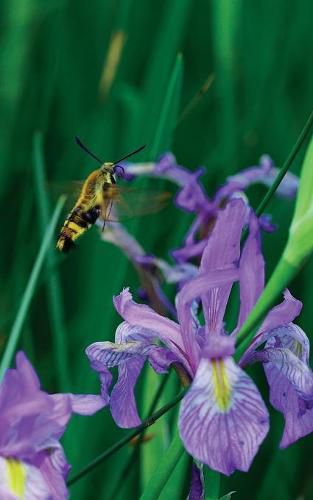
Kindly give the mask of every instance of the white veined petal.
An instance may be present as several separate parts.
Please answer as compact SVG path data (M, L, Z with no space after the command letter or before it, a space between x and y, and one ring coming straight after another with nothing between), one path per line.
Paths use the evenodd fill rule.
M52 496L46 483L39 469L25 462L9 458L0 457L0 481L1 487L6 493L5 500L17 499L20 500L52 500Z
M234 362L230 356L224 359L214 360L202 359L191 387L183 400L180 411L179 424L181 437L188 452L193 456L213 469L228 475L237 469L247 471L259 447L266 435L269 427L267 410L259 392L252 380Z

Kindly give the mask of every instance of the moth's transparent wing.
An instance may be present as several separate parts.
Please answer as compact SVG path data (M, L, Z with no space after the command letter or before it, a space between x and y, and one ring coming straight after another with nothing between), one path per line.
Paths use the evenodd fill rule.
M53 205L61 195L65 195L66 199L63 211L69 213L73 208L79 198L82 188L84 184L84 181L71 181L67 182L48 182L46 186L47 197L51 200Z
M103 205L101 208L101 216L104 221L120 221L134 217L148 215L159 211L166 207L170 200L172 194L168 192L148 189L141 190L134 187L130 187L113 185L103 190ZM112 219L111 215L112 205L114 206L114 218Z

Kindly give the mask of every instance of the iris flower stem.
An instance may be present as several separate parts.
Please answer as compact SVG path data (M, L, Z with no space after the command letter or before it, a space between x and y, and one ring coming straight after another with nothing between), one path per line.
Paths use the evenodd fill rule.
M76 482L104 461L121 448L135 437L139 435L148 427L152 425L161 417L168 411L174 407L177 403L181 401L185 394L187 390L183 390L180 394L177 395L174 399L152 415L142 422L142 424L129 433L123 438L105 451L88 464L79 472L75 475L67 482L67 486L70 486Z
M253 339L255 328L266 313L273 305L276 300L291 281L299 269L291 264L282 257L271 276L262 293L247 319L244 323L237 336L238 348L236 349L235 358L238 361Z
M154 475L151 478L143 494L140 498L140 500L157 500L159 496L171 475L178 463L185 450L181 440L178 432L178 428L176 426L174 437L166 453Z
M53 237L55 228L62 209L65 202L65 196L61 196L56 205L48 226L45 233L35 262L30 275L28 282L21 300L20 306L11 330L9 337L0 365L0 380L2 380L5 371L10 365L23 327L29 307L37 285L45 258L50 247L50 244Z

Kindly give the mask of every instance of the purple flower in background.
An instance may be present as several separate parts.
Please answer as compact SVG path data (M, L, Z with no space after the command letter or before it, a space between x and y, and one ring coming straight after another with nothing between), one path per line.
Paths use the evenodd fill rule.
M0 387L0 497L4 499L12 499L25 498L43 500L62 500L68 497L65 479L70 468L67 462L61 445L59 441L72 414L91 415L103 407L105 403L100 396L88 395L58 394L50 395L40 389L40 382L32 366L22 351L16 355L16 369L7 369Z
M182 263L192 258L201 256L214 225L218 211L231 199L240 196L244 199L243 191L257 182L271 187L279 171L269 156L263 155L260 160L260 165L250 167L227 179L226 183L216 193L214 197L210 199L199 182L199 178L205 170L201 168L194 172L176 164L175 157L169 152L160 158L159 162L137 164L127 163L123 164L127 173L135 176L144 175L165 178L176 183L180 188L176 198L177 206L189 212L195 213L196 217L185 237L182 247L171 252L177 262ZM295 196L298 185L298 177L288 172L276 191L277 195L288 198ZM266 215L260 218L261 227L267 231L273 231L275 227Z
M269 156L262 156L259 166L250 167L235 175L228 178L226 184L219 189L213 199L209 199L199 181L203 169L192 172L185 168L176 164L175 157L169 153L162 156L158 163L148 163L138 164L124 163L125 170L131 178L140 175L147 175L165 178L178 184L180 189L176 198L177 205L184 210L195 213L196 217L188 231L181 248L171 251L178 264L170 265L162 259L147 254L143 248L122 224L108 222L103 231L103 222L99 221L101 229L101 238L118 246L132 262L140 276L143 293L142 298L146 299L155 310L163 314L169 312L173 318L177 318L175 309L161 288L161 277L168 283L176 283L179 290L185 282L194 277L198 269L196 266L187 262L191 258L201 256L213 229L218 212L225 205L229 199L240 197L249 205L243 194L244 189L257 182L270 186L277 174L277 170ZM298 178L288 173L277 191L280 196L292 197L296 193ZM269 216L263 215L260 219L260 226L267 231L272 231L276 228L272 223Z
M268 187L271 187L279 172L272 159L267 155L261 156L259 165L250 167L247 168L234 175L227 178L225 185L218 190L214 198L214 202L219 202L230 197L235 192L243 191L252 185L258 183L263 184ZM276 191L276 195L287 198L293 198L296 194L298 187L299 181L298 177L293 174L288 172Z

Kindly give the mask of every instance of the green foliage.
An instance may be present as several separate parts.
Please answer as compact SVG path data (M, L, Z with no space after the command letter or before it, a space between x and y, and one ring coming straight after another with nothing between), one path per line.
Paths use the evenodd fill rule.
M313 212L313 136L312 136L303 164L301 175L301 180L298 193L295 212L290 229L290 235L287 246L284 253L286 260L294 265L301 265L305 258L311 253L312 249Z
M2 368L11 362L14 347L24 348L34 364L47 391L99 392L99 381L89 366L83 349L93 341L113 339L119 319L112 305L112 296L128 285L135 294L139 283L134 269L118 249L101 241L95 228L82 238L76 251L66 257L57 255L51 238L55 220L49 225L54 202L48 186L76 180L83 180L96 165L74 145L74 136L79 135L98 154L108 160L116 158L145 143L147 147L135 160L150 160L170 147L180 163L191 169L201 164L208 167L202 181L210 194L231 174L246 166L256 164L262 153L269 153L281 167L308 116L313 102L313 67L305 49L311 45L312 2L227 0L149 0L95 0L92 4L78 0L57 0L47 3L34 0L4 0L0 7L3 28L0 40L1 83L0 88L0 166L1 226L0 339L3 352L10 336L10 354L2 359ZM312 441L302 440L286 451L277 451L283 423L274 411L271 420L277 434L270 433L250 471L221 478L219 496L235 490L240 500L280 498L291 500L313 489L305 466L306 457L312 454ZM67 430L64 443L73 473L124 436L106 409L92 417L75 417ZM191 218L172 207L163 212L131 222L129 227L148 252L167 258L169 250L178 246ZM174 418L162 417L153 440L141 445L141 453L121 486L118 498L139 498L150 479L151 468L167 448ZM96 490L98 499L106 499L133 450L125 446L103 464L71 487L72 498L85 500ZM268 276L276 265L287 240L294 203L274 198L268 208L279 228L276 233L263 236ZM313 266L309 266L292 284L291 291L305 303L300 325L310 337L313 325L310 307L312 291ZM183 455L161 495L170 498L183 498L189 464ZM101 86L108 59L109 47L119 30L124 34L114 72L110 73L110 86ZM149 374L145 371L139 381L137 394L142 416L149 405L147 393L155 394ZM212 73L216 79L177 126L178 117ZM178 392L174 379L165 388L163 404ZM257 207L265 192L262 187L250 191L253 206ZM163 182L142 180L137 185L164 189ZM291 168L299 173L301 155ZM67 214L65 209L58 226Z
M157 500L164 489L172 474L178 465L180 460L186 453L178 432L177 427L174 432L174 437L168 449L164 455L147 485L141 498L141 500ZM182 481L178 480L178 484L181 488ZM181 475L179 479L182 479Z
M205 499L208 500L217 500L219 499L220 487L220 474L214 471L209 469L208 467L204 467L205 492Z

